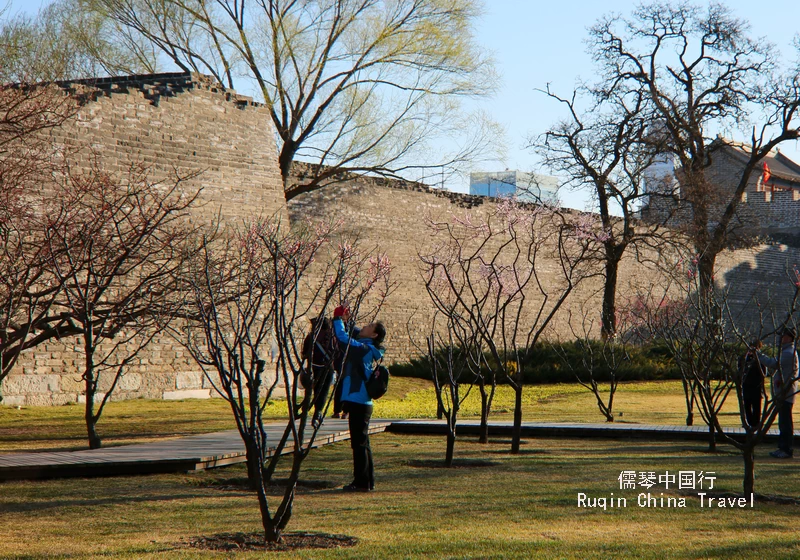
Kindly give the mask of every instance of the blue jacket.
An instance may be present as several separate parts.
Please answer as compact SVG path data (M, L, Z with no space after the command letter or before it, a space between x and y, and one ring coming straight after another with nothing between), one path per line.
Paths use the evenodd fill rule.
M337 339L346 351L346 356L342 381L342 401L354 402L359 404L372 405L372 401L367 393L364 377L372 374L374 362L380 360L383 355L384 350L374 346L372 339L366 338L353 338L346 332L343 321L339 318L333 320L334 333Z

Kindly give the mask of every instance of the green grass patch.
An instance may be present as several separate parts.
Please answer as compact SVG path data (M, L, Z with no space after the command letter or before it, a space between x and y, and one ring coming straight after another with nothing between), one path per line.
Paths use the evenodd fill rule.
M493 467L448 469L419 467L443 459L444 438L384 434L372 437L378 489L372 494L345 494L332 489L299 490L289 530L351 535L360 539L356 548L281 553L280 558L632 558L797 558L800 546L795 526L800 507L767 502L743 509L700 508L699 498L657 488L650 492L686 498L686 508L641 508L637 504L638 491L619 491L618 475L623 470L674 472L681 470L716 472L715 491L740 492L741 459L725 447L721 453L707 454L703 443L549 439L525 441L520 456L509 455L507 440L481 445L469 438L460 439L456 448L457 459L492 460ZM2 483L0 497L3 524L0 557L8 560L112 557L122 559L227 558L233 555L184 548L182 543L193 537L260 529L255 495L214 483L221 479L245 475L241 466L206 472L151 476ZM347 484L351 467L350 445L344 442L314 451L304 465L302 479ZM800 483L792 463L768 459L766 450L758 450L756 489L763 494L800 495ZM626 497L627 508L578 508L579 492L596 497ZM264 553L238 553L235 558L265 558Z
M135 400L109 403L98 425L98 429L105 446L128 444L236 428L227 402L217 399L175 401ZM86 449L87 445L82 405L69 405L58 407L0 407L0 452ZM687 417L681 383L676 381L620 383L615 399L614 409L618 422L682 425ZM538 422L603 422L593 395L586 389L576 384L526 385L523 394L523 421ZM374 417L391 419L414 418L436 418L436 400L432 382L411 378L392 378L388 395L375 403ZM514 404L514 393L508 386L499 386L496 392L491 420L511 420ZM467 397L460 411L460 418L466 420L480 418L480 395L475 388ZM266 421L286 419L288 413L285 400L275 399L268 404L265 410ZM740 423L735 398L730 398L721 417L723 425L736 426Z

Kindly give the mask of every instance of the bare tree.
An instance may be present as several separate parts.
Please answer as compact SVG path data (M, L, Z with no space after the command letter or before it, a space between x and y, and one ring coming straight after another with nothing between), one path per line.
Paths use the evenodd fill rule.
M605 236L603 247L605 281L604 285L601 318L601 332L604 338L613 338L617 330L617 293L620 262L628 249L662 244L668 241L667 236L658 223L643 223L637 219L639 209L648 198L658 194L648 192L652 186L644 184L648 170L657 159L663 148L651 132L652 121L648 112L646 93L640 90L621 94L617 91L605 92L583 86L567 98L561 97L548 88L543 92L566 107L568 116L530 143L541 156L543 165L566 180L565 186L576 189L588 187L596 203Z
M589 317L589 311L582 307L580 314L580 330L577 329L573 321L574 315L570 309L568 322L572 336L573 347L580 355L580 364L575 363L567 345L560 343L552 345L566 367L571 370L580 385L592 392L601 413L609 423L614 421L613 405L617 389L621 379L620 370L624 362L628 360L632 334L624 322L619 323L619 330L614 337L607 337L597 340L596 335L595 321ZM604 395L603 383L600 376L608 376L608 394Z
M305 340L303 331L297 327L306 318L311 317L312 308L321 309L319 316L323 318L332 301L346 304L354 320L359 319L370 322L377 317L388 296L394 291L396 284L391 278L391 265L387 257L376 249L368 250L361 246L357 238L340 238L334 247L327 238L333 233L327 230L339 225L305 224L304 229L313 228L314 234L325 242L326 251L315 259L309 275L312 280L307 280L299 291L275 286L271 298L277 314L273 322L275 342L280 360L275 381L290 381L292 388L290 402L298 403L299 377L308 374L308 392L314 392L314 387L326 382L324 371L318 371L302 356L302 347ZM298 454L298 440L295 422L289 422L264 473L265 479L271 480L286 444L291 441L295 450L293 456L298 472L305 453ZM305 425L310 408L319 397L310 400L306 394L289 418L300 415L301 424ZM331 391L325 403L320 403L321 417L313 433L321 426L334 395ZM319 321L311 334L311 347L320 341L321 330ZM341 356L342 364L347 358L347 350ZM303 271L298 269L295 274L299 277ZM338 384L343 379L339 375Z
M659 288L659 295L649 299L660 303L648 308L646 320L649 331L666 343L671 357L681 373L690 414L692 403L696 403L702 419L709 428L709 450L714 451L716 447L715 427L717 418L733 387L733 373L736 369L737 357L737 347L732 344L731 326L727 321L723 306L727 298L727 290L721 289L705 292L701 289L696 261L685 266L681 263L667 282L667 286ZM668 304L662 303L672 298L676 298Z
M446 417L448 430L446 462L450 465L456 437L458 412L461 404L473 387L478 387L481 402L481 410L479 428L479 443L486 444L489 440L488 419L497 386L497 376L487 361L486 350L476 324L458 303L458 299L441 290L442 275L431 275L431 270L426 268L424 256L419 258L423 263L421 270L426 290L437 310L424 348L418 345L417 350L428 356L437 396L437 418ZM463 393L459 387L465 383L471 388ZM409 339L414 340L409 327Z
M732 16L730 10L721 4L713 3L704 8L681 2L671 4L655 3L639 6L628 19L617 16L603 18L590 30L590 46L600 64L602 80L599 88L605 95L622 97L641 92L647 95L648 112L661 129L662 141L679 166L680 202L687 210L686 226L698 256L698 272L704 293L712 290L715 258L735 236L740 224L736 214L744 192L761 160L783 141L799 138L797 114L800 104L800 81L797 68L781 75L777 64L778 56L771 44L751 39L746 23ZM747 159L731 183L723 185L710 171L728 143L715 138L719 132L742 129L746 142L740 147Z
M427 355L437 399L437 409L446 420L447 432L445 463L447 467L453 466L455 444L457 437L458 414L463 403L469 395L475 384L474 380L480 380L480 370L485 367L486 358L482 351L482 345L476 342L476 332L472 329L469 321L464 321L452 307L449 315L444 317L446 324L443 329L437 327L437 317L434 318L430 334L427 338ZM487 425L485 415L482 414L482 424Z
M44 241L46 225L43 193L51 180L52 173L60 168L61 153L55 149L47 134L48 129L56 127L72 116L78 108L76 102L57 88L31 85L27 83L8 84L6 75L0 70L0 382L10 373L22 351L35 346L59 334L58 329L65 326L64 319L52 311L52 303L62 287L46 266L52 257Z
M741 424L744 430L744 437L738 437L724 430L720 424L719 419L715 417L715 429L722 439L739 450L743 458L743 494L748 497L755 492L755 448L762 443L778 415L783 401L795 393L798 379L797 374L792 374L791 379L784 378L783 363L785 356L778 344L777 357L777 377L782 383L775 383L775 376L770 392L764 391L760 409L756 418L748 414L747 406L745 402L745 378L754 372L748 370L747 361L740 354L740 361L732 375L734 388L739 406ZM772 335L779 339L785 327L796 327L798 304L800 300L800 277L795 269L789 280L794 286L793 297L781 307L781 320L777 321L775 316L766 317L764 311L771 307L770 294L757 294L750 303L759 310L758 333L746 332L737 325L743 323L732 308L727 297L721 305L727 318L726 324L734 326L729 335L739 342L737 346L747 348L752 360L759 361L760 350L749 346L753 340L769 339ZM791 351L796 362L797 342L793 341ZM776 327L770 332L766 327L766 319L770 319L769 324ZM764 389L763 380L759 379L760 389ZM767 371L763 365L758 365L762 372Z
M302 343L306 333L306 319L324 313L336 297L351 297L354 306L362 306L369 297L378 308L385 295L381 290L389 285L389 262L380 255L360 250L357 244L345 241L337 244L332 239L334 229L332 224L302 225L289 229L275 219L256 221L226 235L222 243L205 244L188 277L193 286L192 307L195 318L185 326L184 343L221 396L229 403L246 450L249 479L257 492L265 538L269 541L278 541L291 518L297 483L302 463L313 447L318 427L307 423L311 401L305 398L300 408L296 407L298 379L303 369ZM289 475L283 486L283 495L276 509L271 510L268 502L264 464L269 448L262 415L267 402L279 386L286 399L288 421L284 439L289 437L292 461ZM274 351L275 376L271 381L264 377L267 360Z
M188 222L189 212L197 200L198 192L187 193L183 188L184 176L159 184L149 178L146 169L134 165L123 179L117 179L105 173L96 165L86 172L68 171L55 189L44 240L53 258L46 265L62 290L52 306L68 318L68 328L83 339L84 364L82 378L85 388L85 417L90 449L101 445L96 426L122 375L144 347L160 333L177 313L181 302L180 270L189 254L188 244L196 227ZM95 399L104 380L105 391L95 409Z
M748 306L759 310L759 322L755 327L758 332L749 332L742 327L745 323L740 311L736 312L732 306L729 290L717 289L703 295L697 271L697 262L679 263L677 274L672 277L672 286L681 285L679 290L665 290L662 285L655 296L656 290L652 290L649 305L640 305L634 315L651 334L663 337L691 395L709 429L709 448L714 451L717 438L740 450L743 458L743 492L746 497L755 492L755 449L764 439L777 417L781 401L793 393L797 377L787 379L780 389L773 386L772 395L766 392L755 422L748 417L744 394L744 377L747 371L740 361L745 348L757 360L757 349L748 347L752 340L768 338L795 324L800 291L795 278L795 290L792 298L781 311L783 316L781 320L764 316L764 310L772 307L768 295L760 294L748 302ZM720 410L731 393L736 396L743 434L734 433L720 424ZM766 329L767 323L778 328ZM778 355L778 372L782 368Z
M484 218L470 217L429 223L433 236L441 241L421 257L424 280L433 287L428 292L437 310L446 310L449 305L457 306L460 314L471 322L491 360L491 369L515 390L515 404L512 452L519 452L522 417L522 390L528 350L536 344L574 288L583 280L594 273L597 243L602 237L602 233L589 215L570 216L545 206L523 207L506 198ZM547 261L554 265L544 274Z
M495 82L491 62L477 47L470 26L480 12L474 0L325 0L309 2L286 0L84 0L88 10L103 16L125 40L135 43L143 39L182 70L212 74L226 88L255 88L270 110L279 145L279 163L287 200L340 179L342 171L397 177L412 172L430 174L476 160L486 149L488 140L500 136L495 126L479 113L460 117L459 99L491 93ZM432 138L460 137L460 145L449 154L431 157ZM317 164L298 183L293 180L291 166L295 159Z

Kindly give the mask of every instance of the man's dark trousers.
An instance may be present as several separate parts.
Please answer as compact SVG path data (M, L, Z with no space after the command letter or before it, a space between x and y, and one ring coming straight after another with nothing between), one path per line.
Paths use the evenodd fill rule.
M783 401L779 403L778 425L779 423L779 448L788 454L793 456L793 420L792 416L793 412L793 402Z
M374 489L374 472L373 459L369 439L369 424L374 406L344 401L343 410L349 413L349 426L354 467L353 472L353 483L356 487Z

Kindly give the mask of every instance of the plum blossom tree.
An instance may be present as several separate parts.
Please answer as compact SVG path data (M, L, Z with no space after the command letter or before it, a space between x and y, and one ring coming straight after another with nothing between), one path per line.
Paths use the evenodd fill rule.
M589 214L572 215L546 206L524 206L511 199L504 199L484 216L470 215L443 220L428 220L434 246L420 254L422 274L435 309L445 317L459 316L461 320L469 322L481 351L489 356L488 364L498 379L509 384L515 392L515 402L512 452L519 452L521 435L523 382L528 352L539 340L575 287L587 278L596 274L598 242L603 239L603 231Z
M47 222L43 238L49 256L45 267L60 288L52 306L66 322L62 332L81 336L84 361L81 376L84 383L85 417L90 449L102 446L95 427L119 382L143 348L159 335L180 312L184 287L181 282L182 270L193 250L190 242L199 227L188 220L190 211L197 201L199 191L184 188L184 181L192 177L178 177L165 181L154 181L145 167L133 165L124 177L118 178L105 173L96 162L90 170L77 172L68 167L54 188L44 212Z
M47 136L47 131L58 126L75 114L77 103L58 88L31 85L27 80L14 84L8 83L12 77L0 67L0 382L8 375L23 351L56 336L65 325L63 317L53 312L52 305L62 286L46 267L52 256L44 240L46 212L42 212L43 190L55 172L61 168L61 155Z
M335 223L301 224L289 229L277 219L253 221L238 229L229 229L218 242L203 243L198 258L193 261L188 280L193 288L190 303L193 317L182 332L183 342L220 395L229 403L246 450L249 479L257 493L265 540L278 541L291 518L301 465L313 447L318 427L308 422L310 403L308 398L297 408L298 379L303 370L302 342L306 335L308 318L326 313L333 303L348 297L356 312L367 308L378 309L391 288L389 261L382 255L365 249L352 240L334 241ZM284 437L290 442L291 466L278 506L272 509L268 500L264 465L269 447L263 424L263 408L279 388L286 398L287 426ZM275 374L271 381L263 374L274 353Z
M745 496L753 495L755 486L755 449L765 438L777 416L780 402L792 392L796 378L779 390L773 387L772 395L765 393L757 423L748 421L744 399L744 378L747 372L740 359L745 351L755 353L757 349L749 347L751 342L777 335L787 326L795 326L800 292L798 274L792 271L787 281L795 285L792 297L781 305L781 317L767 316L766 310L773 308L769 294L757 294L736 312L729 289L717 288L710 292L704 292L698 270L698 259L679 259L674 268L674 273L662 286L650 288L647 296L639 296L631 318L639 333L662 338L682 375L688 404L694 402L709 430L709 448L714 451L718 439L738 449L743 458L743 491ZM731 394L738 400L742 431L735 433L721 425L720 410ZM745 307L759 310L759 322L749 331L741 311ZM778 328L767 328L767 323Z

